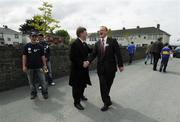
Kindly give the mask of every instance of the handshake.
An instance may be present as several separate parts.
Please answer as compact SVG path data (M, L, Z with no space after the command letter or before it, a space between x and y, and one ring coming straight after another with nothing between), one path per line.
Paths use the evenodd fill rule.
M89 61L84 61L83 64L84 69L85 68L89 67L90 63Z

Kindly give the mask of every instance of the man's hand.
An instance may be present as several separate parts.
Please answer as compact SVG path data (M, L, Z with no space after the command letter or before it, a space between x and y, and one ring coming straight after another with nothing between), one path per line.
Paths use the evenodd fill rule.
M27 67L25 66L23 66L23 72L26 73L27 71Z
M88 62L90 61L84 61L83 63L83 67L86 68L88 67L90 63Z
M124 71L124 67L119 67L119 71L122 72Z

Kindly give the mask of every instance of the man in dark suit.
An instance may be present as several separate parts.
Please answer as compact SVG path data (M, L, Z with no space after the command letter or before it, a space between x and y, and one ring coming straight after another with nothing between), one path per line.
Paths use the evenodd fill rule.
M157 71L157 67L158 61L161 57L161 55L160 54L163 47L162 38L161 37L159 38L158 39L155 43L153 43L152 47L152 51L154 59L153 70L156 71Z
M84 110L84 108L80 103L81 100L87 100L87 99L83 94L85 89L87 85L91 85L89 74L89 69L87 65L83 62L86 61L88 59L88 55L91 51L92 52L90 48L88 46L85 41L86 41L87 35L86 28L82 27L79 27L76 32L78 38L72 43L70 51L71 69L69 83L70 86L72 86L72 93L74 100L74 105L77 109L82 110Z
M92 53L88 60L89 61L86 61L87 64L90 63L97 57L97 73L99 77L100 85L101 96L103 101L104 105L101 109L103 111L109 110L108 109L111 104L112 105L111 99L109 95L110 91L117 69L117 64L121 73L124 69L123 66L123 62L119 45L118 44L117 40L109 37L107 37L108 31L107 27L101 25L99 33L100 37L100 40L96 43Z

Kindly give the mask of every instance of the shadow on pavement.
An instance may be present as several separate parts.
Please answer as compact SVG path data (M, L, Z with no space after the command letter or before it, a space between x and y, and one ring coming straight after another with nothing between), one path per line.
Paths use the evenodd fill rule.
M97 122L158 122L158 121L143 114L133 109L127 108L125 108L118 104L113 102L113 104L107 112L101 112L100 109L101 106L97 107L91 103L87 102L84 104L86 105L86 109L84 111L80 111L81 113L90 118L91 118L92 121Z
M179 75L180 77L180 72L172 71L167 71L168 74L177 75Z

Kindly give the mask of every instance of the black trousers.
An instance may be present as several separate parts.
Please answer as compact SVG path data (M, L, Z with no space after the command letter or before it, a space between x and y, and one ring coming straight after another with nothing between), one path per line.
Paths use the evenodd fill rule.
M100 86L100 91L102 100L105 105L109 104L111 101L110 94L109 96L111 87L112 86L115 75L115 73L112 73L110 77L109 77L106 75L97 75L99 76Z
M163 71L166 71L167 66L169 59L163 59L161 62L160 70L161 72L163 68Z
M160 58L160 54L158 53L153 53L154 60L153 69L153 70L157 70L157 66L159 58Z
M133 60L134 54L129 54L129 64L131 64Z
M79 104L81 100L81 99L84 95L84 91L86 87L87 86L72 86L72 95L74 99L74 104Z

